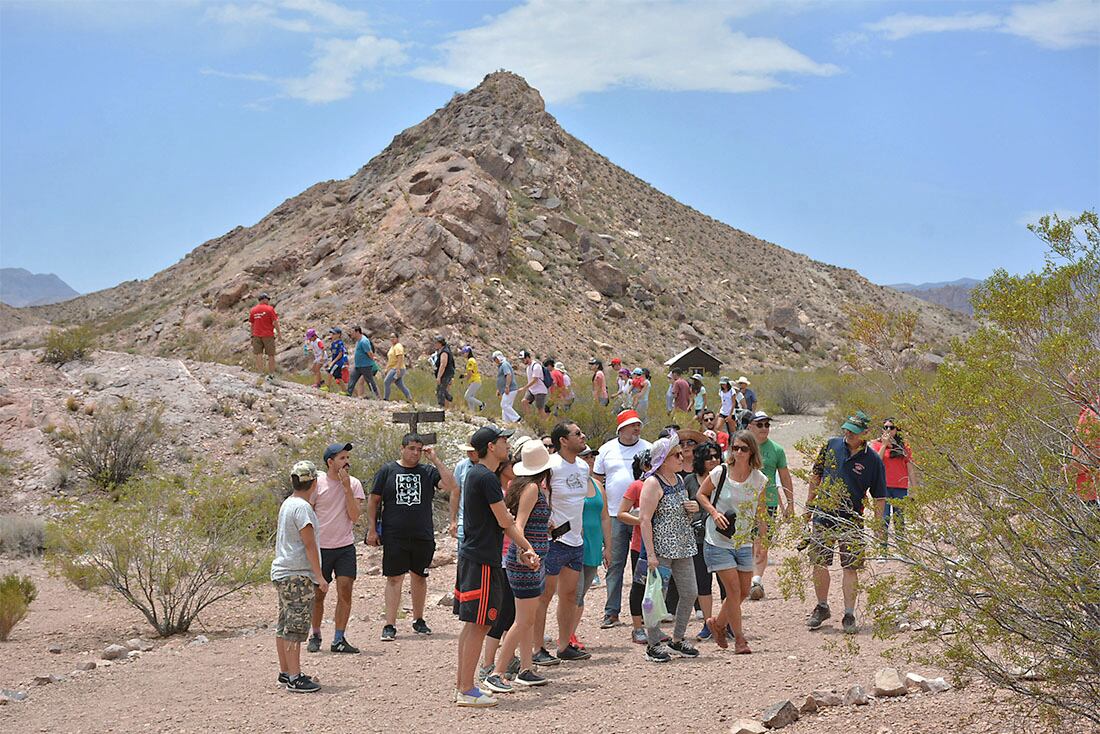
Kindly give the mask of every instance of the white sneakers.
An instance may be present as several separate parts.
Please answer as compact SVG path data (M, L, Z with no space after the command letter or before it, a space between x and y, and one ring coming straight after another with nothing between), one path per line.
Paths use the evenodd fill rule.
M475 695L470 695L456 690L455 702L458 707L486 708L498 705L498 700L492 696L479 690L480 689L474 688Z

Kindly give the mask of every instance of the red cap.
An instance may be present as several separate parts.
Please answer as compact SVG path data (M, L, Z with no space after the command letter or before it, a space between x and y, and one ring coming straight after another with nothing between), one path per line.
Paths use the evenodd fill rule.
M640 424L642 422L637 411L631 409L620 412L617 417L617 431L629 425L636 423Z
M621 364L621 360L618 358L613 358L610 363L612 365L616 365Z

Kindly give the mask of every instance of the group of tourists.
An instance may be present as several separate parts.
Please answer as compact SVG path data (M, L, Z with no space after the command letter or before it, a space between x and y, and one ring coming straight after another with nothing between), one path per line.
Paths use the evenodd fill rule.
M565 417L541 441L492 424L476 430L461 448L467 455L451 471L417 433L404 435L400 456L377 471L367 499L361 482L351 475L352 444L335 444L325 449L323 469L302 460L291 469L293 492L280 509L272 576L280 598L277 634L281 682L291 692L318 691L319 683L301 672L300 646L314 653L322 648L320 625L329 585L335 582L337 595L331 653L358 653L346 635L356 574L354 527L366 498L366 543L382 547L382 572L386 579L382 642L394 641L405 576L409 576L414 635L432 634L424 616L428 576L436 547L432 503L437 491L449 495L450 531L459 541L453 608L461 623L453 699L458 706L487 707L515 689L547 685L554 665L581 664L592 655L577 634L591 586L601 566L606 569L606 596L599 624L604 630L619 626L625 585L629 588L630 639L642 647L645 660L656 663L699 657L695 643L710 640L736 654L752 654L740 612L744 601L764 599L768 550L782 517L804 520L817 602L806 623L815 630L832 616L827 601L834 550L843 570L844 632L855 633L856 575L864 560L862 504L868 492L900 533L902 515L885 509L905 496L912 457L893 420L884 420L881 438L869 444L870 418L858 412L822 447L812 469L807 506L799 517L785 449L770 438L771 418L761 410L748 415L745 428L729 431L721 413L700 412L698 429L668 424L652 444L641 438L642 416L633 407L617 413L616 435L596 449L578 424ZM692 640L688 628L698 606L704 622ZM557 629L545 636L550 607L554 608ZM712 597L715 576L722 599L717 609Z

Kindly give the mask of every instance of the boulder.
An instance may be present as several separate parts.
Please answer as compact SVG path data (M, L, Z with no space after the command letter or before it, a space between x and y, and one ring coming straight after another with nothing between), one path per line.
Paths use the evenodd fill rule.
M869 704L870 700L865 690L860 685L855 685L848 689L843 700L844 705L854 705L859 706Z
M48 647L48 652L51 654L60 654L62 651L62 647L57 644L53 644Z
M905 683L898 672L895 668L884 668L877 671L874 677L873 691L875 696L884 697L894 697L906 695L908 691Z
M573 237L576 233L578 225L572 220L560 215L554 214L547 217L546 221L546 225L550 230L567 239Z
M23 691L6 689L0 689L0 701L7 702L9 701L14 702L24 701L27 697L27 693Z
M762 716L762 722L767 729L776 729L785 727L799 720L799 710L791 700L785 700L773 704L766 709Z
M603 260L593 260L582 267L582 272L587 281L604 296L617 297L624 295L628 284L627 276L618 268Z
M805 325L808 321L801 309L793 305L781 305L773 308L765 318L765 324L768 329L799 344L805 349L811 347L815 337L815 333Z
M65 678L51 674L43 675L35 676L33 679L34 684L39 686L62 682Z
M105 648L100 656L104 660L116 660L124 656L129 650L125 646L117 644L112 644Z
M606 313L609 318L618 319L623 319L626 315L626 311L623 306L616 302L612 302L608 305Z
M602 295L597 291L586 291L585 295L588 300L594 303L598 303L602 301Z
M230 280L218 293L215 297L214 306L216 309L223 310L230 308L239 302L249 290L251 286L249 280L241 274Z
M677 338L686 343L694 345L698 345L702 341L702 337L691 324L684 323L680 325L677 331Z
M124 642L127 648L132 651L148 652L154 649L153 643L147 640L140 638L132 638Z
M765 726L761 722L751 719L741 718L734 722L729 730L729 734L765 734L766 730Z
M918 674L910 672L906 674L904 682L910 691L920 691L925 690L924 686L926 681L924 677Z
M537 273L541 273L544 272L544 267L542 263L537 260L528 260L527 264L530 269Z
M951 684L942 677L932 679L925 680L925 691L932 693L938 693L946 691L952 688Z
M917 361L918 368L926 371L935 372L945 361L943 357L933 353L929 352L920 355Z
M816 712L820 707L813 695L807 695L804 699L802 703L799 707L799 714L811 714Z
M94 661L86 661L77 665L76 669L83 672L95 670L97 667L97 663Z

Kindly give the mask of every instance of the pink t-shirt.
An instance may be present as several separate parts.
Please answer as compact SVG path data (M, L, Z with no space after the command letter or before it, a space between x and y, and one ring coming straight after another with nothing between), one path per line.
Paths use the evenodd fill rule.
M317 486L309 501L314 507L318 522L319 546L324 549L339 548L355 544L353 524L347 513L345 496L343 487L338 480L330 480L326 474L320 474L317 479ZM353 496L360 501L365 499L364 487L356 477L350 477Z

